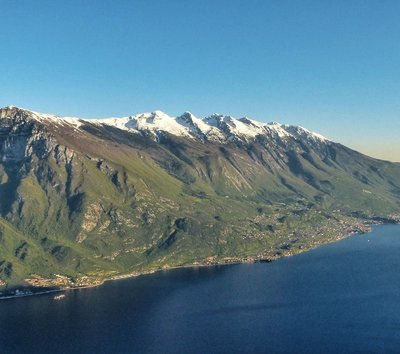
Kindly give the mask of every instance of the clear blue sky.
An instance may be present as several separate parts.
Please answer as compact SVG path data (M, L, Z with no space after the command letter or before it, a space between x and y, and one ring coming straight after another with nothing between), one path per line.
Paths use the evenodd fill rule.
M273 1L261 0L64 0L0 0L1 25L0 32L0 105L17 105L40 111L86 117L120 116L159 109L173 115L189 110L200 117L215 112L241 116L245 115L267 122L272 120L304 126L352 147L374 156L400 161L400 1L280 0Z

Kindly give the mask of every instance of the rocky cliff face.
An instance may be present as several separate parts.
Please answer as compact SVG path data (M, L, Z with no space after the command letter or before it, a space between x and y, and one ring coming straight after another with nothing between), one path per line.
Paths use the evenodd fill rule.
M214 115L201 120L188 113L176 118L157 112L118 119L86 120L41 114L14 107L8 107L0 110L0 277L2 284L20 284L24 283L61 286L81 284L84 279L94 281L126 273L186 264L218 262L260 257L268 258L299 251L315 244L332 240L360 227L365 220L392 218L400 211L400 165L370 158L300 127L283 126L276 123L264 124L245 118L238 120L228 116Z

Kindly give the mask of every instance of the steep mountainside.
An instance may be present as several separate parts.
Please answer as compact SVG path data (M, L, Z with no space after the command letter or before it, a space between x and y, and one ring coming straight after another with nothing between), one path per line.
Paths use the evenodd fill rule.
M245 259L269 259L285 254L289 254L365 229L364 223L397 219L400 212L400 165L370 158L300 127L260 123L247 118L238 119L215 114L202 120L187 112L179 117L171 117L159 111L129 117L100 120L85 120L41 114L15 107L0 108L0 290L25 285L45 287L61 287L94 284L108 278L180 265L237 261Z

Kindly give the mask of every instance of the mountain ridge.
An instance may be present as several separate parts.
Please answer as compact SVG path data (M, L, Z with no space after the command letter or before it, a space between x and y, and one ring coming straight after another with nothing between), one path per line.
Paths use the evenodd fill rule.
M292 136L296 137L301 135L322 141L329 140L319 134L310 131L300 126L287 125L274 122L268 123L264 123L245 117L237 119L232 116L214 113L201 119L197 117L188 111L179 116L173 117L159 110L122 117L102 118L91 118L65 117L53 114L41 113L15 106L8 106L0 109L2 111L14 110L24 112L33 119L36 119L40 121L49 120L68 123L79 128L83 122L103 125L107 125L132 132L152 131L159 132L164 131L177 136L195 137L201 139L208 138L220 142L225 142L232 138L243 139L255 138L258 135L263 135L274 134L279 137Z

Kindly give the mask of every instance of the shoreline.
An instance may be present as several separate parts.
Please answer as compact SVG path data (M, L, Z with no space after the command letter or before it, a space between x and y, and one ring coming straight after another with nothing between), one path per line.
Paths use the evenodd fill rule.
M26 287L26 293L24 293L22 289L20 294L0 295L0 301L20 298L32 296L36 296L54 293L70 291L81 289L93 288L101 286L107 282L128 279L152 274L160 272L187 268L206 267L225 266L242 264L261 263L269 263L288 257L294 256L313 250L322 246L327 245L358 235L368 234L372 232L374 227L386 225L386 223L377 224L373 223L366 226L370 227L369 231L352 232L336 239L329 241L320 243L309 248L299 249L299 252L288 254L282 254L278 256L273 256L269 258L259 258L247 257L247 260L242 260L222 261L209 264L189 264L178 266L173 266L162 269L157 269L146 271L117 275L108 279L104 279L97 283L73 287L70 287L55 289L42 290L34 291L35 287ZM387 223L388 226L391 223Z
M20 298L32 296L41 295L52 293L60 292L64 292L69 289L56 289L52 290L48 290L35 292L31 291L30 292L12 295L10 295L0 296L0 301L2 300L6 300Z
M264 262L267 263L286 257L293 255L288 255L286 256L282 256L276 259L272 260L264 261L260 260L252 261L242 261L224 262L209 264L190 264L179 266L170 267L163 269L158 269L136 273L132 273L121 275L116 276L111 278L105 279L98 283L90 285L85 285L73 287L69 287L57 289L47 290L34 291L35 287L27 287L27 292L19 294L9 295L0 296L0 300L7 300L21 298L26 297L43 295L52 293L63 292L78 290L83 289L87 289L99 287L103 285L107 282L123 280L149 275L164 271L168 271L181 269L188 268L205 267L226 266L242 264L260 263Z

